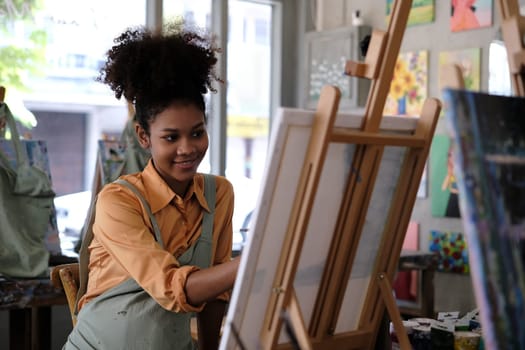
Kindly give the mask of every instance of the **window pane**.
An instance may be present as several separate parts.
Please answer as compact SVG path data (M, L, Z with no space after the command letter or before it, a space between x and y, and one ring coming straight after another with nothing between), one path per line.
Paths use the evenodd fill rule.
M163 0L163 19L164 23L168 22L177 21L183 19L185 23L192 24L200 28L210 29L211 23L211 0L187 0L177 1ZM211 168L210 161L210 152L207 152L205 157L199 167L198 172L209 173ZM206 107L209 107L209 93L205 98Z
M24 7L11 11L5 22L3 37L0 47L16 57L15 62L0 62L0 65L18 65L18 79L2 79L2 83L7 87L6 103L15 107L15 114L21 119L33 119L24 125L35 139L42 139L47 141L54 188L58 196L90 189L96 160L96 140L106 133L120 134L127 116L126 102L116 100L109 88L95 81L107 50L113 45L113 38L127 27L145 24L145 0L86 1L82 0L41 0L35 8ZM66 120L58 125L51 121L53 115ZM2 60L9 59L9 55L0 55ZM126 8L126 16L118 15ZM70 163L67 158L80 161ZM75 125L68 129L65 125Z
M271 47L272 5L238 0L229 0L229 10L228 69L227 115L228 120L227 136L226 175L234 185L236 202L233 222L234 231L238 232L246 230L257 199L264 169L268 142L270 109Z
M0 6L0 13L8 15L0 19L0 83L7 88L6 100L20 124L23 132L31 132L33 139L46 141L53 185L56 195L57 218L63 252L67 254L72 248L72 240L76 240L83 223L89 204L91 186L96 162L97 142L104 134L120 135L128 114L125 102L116 100L110 89L95 80L104 61L106 52L113 43L113 38L127 27L145 24L145 0L41 0L36 2L12 1L3 2ZM38 7L30 8L29 3L38 3Z
M180 0L176 1L168 0L163 0L163 18L164 22L167 22L183 18L185 23L197 25L198 27L210 29L211 22L210 24L211 0Z

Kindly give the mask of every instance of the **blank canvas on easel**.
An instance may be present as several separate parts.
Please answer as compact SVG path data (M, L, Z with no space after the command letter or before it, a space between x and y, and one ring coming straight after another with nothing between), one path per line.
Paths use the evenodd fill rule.
M227 322L231 322L247 347L257 345L267 302L272 292L272 280L278 267L277 258L285 238L283 234L286 230L306 150L303 145L310 137L313 112L302 110L281 108L274 123L267 171L263 180L264 191L259 199L255 219L250 228L250 238L243 252L243 259L249 259L249 263L243 261L238 275L241 281L234 290L231 303L236 314L229 314ZM324 268L348 173L356 170L350 168L355 145L333 144L329 149L319 186L318 196L315 201L294 284L306 324L310 320ZM374 279L373 270L382 235L389 233L383 229L405 151L403 147L386 147L378 176L383 181L378 181L373 191L363 233L364 238L361 242L355 258L353 271L349 281L335 332L343 332L357 329L369 283ZM409 134L415 129L417 118L384 117L382 127L403 134ZM363 117L341 113L336 121L337 125L355 129L359 127ZM290 342L283 331L279 342ZM231 343L223 349L233 348Z

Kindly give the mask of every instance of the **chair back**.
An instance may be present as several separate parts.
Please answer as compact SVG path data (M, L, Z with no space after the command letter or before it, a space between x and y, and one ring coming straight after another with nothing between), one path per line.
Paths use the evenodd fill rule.
M56 288L60 288L64 290L68 304L73 326L75 326L77 321L76 317L75 308L77 295L78 291L79 281L79 263L72 263L70 264L64 264L53 267L51 271L50 278L53 284Z

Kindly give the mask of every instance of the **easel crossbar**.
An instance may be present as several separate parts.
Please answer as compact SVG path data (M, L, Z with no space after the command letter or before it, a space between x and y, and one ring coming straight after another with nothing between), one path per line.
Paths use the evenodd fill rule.
M341 128L335 128L331 135L330 141L336 143L346 143L375 145L386 146L401 146L415 148L422 148L425 144L425 139L421 137L406 135L390 135L368 132L354 131Z

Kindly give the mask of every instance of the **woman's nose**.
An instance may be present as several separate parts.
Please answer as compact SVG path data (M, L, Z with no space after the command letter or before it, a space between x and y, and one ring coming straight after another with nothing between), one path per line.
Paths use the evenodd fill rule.
M182 138L179 143L177 149L177 154L180 155L188 154L192 153L195 148L191 141L192 140L190 140L186 138Z

